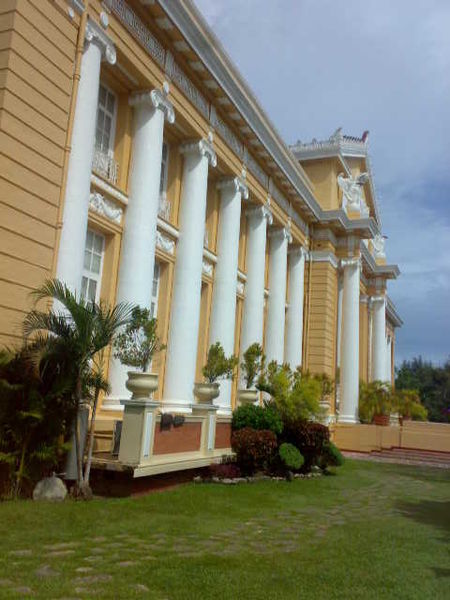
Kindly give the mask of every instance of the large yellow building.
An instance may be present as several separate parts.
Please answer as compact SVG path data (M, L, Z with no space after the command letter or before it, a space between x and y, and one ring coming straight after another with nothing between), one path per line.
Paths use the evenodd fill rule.
M220 340L227 353L241 354L252 342L262 342L267 358L327 374L340 382L330 407L329 422L357 423L358 379L393 380L395 329L402 323L386 293L387 280L398 277L398 267L387 263L368 151L368 136L348 137L337 130L328 140L287 147L193 4L188 0L2 0L0 7L0 207L1 213L0 340L4 345L20 339L22 319L30 307L29 292L47 278L56 276L86 298L133 302L151 309L167 347L152 364L159 375L159 389L143 409L128 403L124 368L112 359L109 370L112 393L102 402L98 430L98 449L107 448L114 424L122 419L124 407L135 424L127 430L136 442L135 456L121 457L141 475L205 464L224 453L229 445L230 416L238 385L224 382L214 407L206 408L194 402L193 391L210 344ZM184 414L183 426L163 431L156 426L162 412Z

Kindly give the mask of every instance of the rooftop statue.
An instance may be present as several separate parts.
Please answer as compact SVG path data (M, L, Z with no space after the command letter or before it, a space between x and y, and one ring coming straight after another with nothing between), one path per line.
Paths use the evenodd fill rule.
M362 195L362 186L369 181L369 177L368 173L363 173L354 178L352 177L345 177L342 173L337 176L338 185L343 192L342 208L348 212L365 212L363 208L367 208Z

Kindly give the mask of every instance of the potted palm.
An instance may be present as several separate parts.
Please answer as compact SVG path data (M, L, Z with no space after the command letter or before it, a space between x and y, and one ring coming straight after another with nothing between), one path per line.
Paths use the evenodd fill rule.
M427 420L427 409L421 404L418 390L403 389L395 392L393 396L393 404L399 415L399 421L402 426L403 422L413 420Z
M255 383L263 371L265 359L261 345L258 343L254 343L248 347L246 351L243 354L243 359L240 365L241 369L242 379L245 384L245 388L238 389L238 404L244 404L255 403L258 399L259 390L255 387Z
M372 381L371 383L360 383L359 411L360 417L363 422L367 422L382 426L388 426L389 424L392 405L391 390L388 383L380 381Z
M149 368L154 354L166 348L161 343L157 333L157 320L151 317L148 309L137 307L132 310L131 320L117 337L114 345L115 349L114 356L127 366L134 367L138 371L128 371L128 378L126 384L127 389L131 391L133 399L148 399L153 392L158 388L158 374L149 372Z
M211 404L213 400L217 398L220 394L219 379L232 379L239 359L233 355L227 358L220 341L210 346L206 363L202 370L205 381L194 384L194 394L200 404Z

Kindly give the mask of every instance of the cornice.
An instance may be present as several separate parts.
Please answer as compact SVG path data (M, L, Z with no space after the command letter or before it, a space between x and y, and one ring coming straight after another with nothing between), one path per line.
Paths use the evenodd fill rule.
M403 324L403 322L399 315L395 306L388 295L386 298L386 311L387 317L390 322L395 327L401 327Z
M309 257L312 262L327 262L333 266L336 270L339 266L338 260L332 252L328 251L309 251Z
M379 277L387 279L396 279L400 274L400 270L397 264L387 265L378 265L365 244L361 242L360 246L361 254L363 261L367 266L372 277Z

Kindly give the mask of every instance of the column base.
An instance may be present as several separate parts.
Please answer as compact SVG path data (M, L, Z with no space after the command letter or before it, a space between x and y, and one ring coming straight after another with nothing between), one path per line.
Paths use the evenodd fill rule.
M120 403L124 400L123 398L107 396L103 401L101 408L102 411L109 411L124 412L124 405Z
M339 415L337 419L337 423L348 424L359 424L359 419L353 415Z

